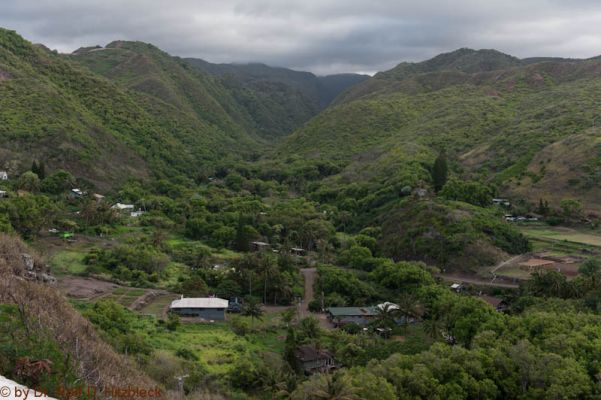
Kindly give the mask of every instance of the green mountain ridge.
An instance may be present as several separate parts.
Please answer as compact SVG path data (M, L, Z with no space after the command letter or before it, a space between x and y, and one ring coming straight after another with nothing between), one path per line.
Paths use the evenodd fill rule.
M367 79L367 75L351 74L338 74L326 76L316 76L312 73L292 70L285 68L268 66L260 63L240 64L214 64L200 59L186 58L189 64L220 79L223 85L231 89L234 96L248 111L257 124L264 137L273 138L281 137L291 133L330 104L339 95L354 85Z
M295 156L313 159L338 160L347 166L344 173L327 179L343 185L355 178L376 190L395 184L414 184L420 179L408 179L407 176L427 176L427 169L438 151L445 149L452 159L454 172L461 177L483 179L500 186L504 194L518 193L515 188L525 183L534 168L531 163L545 147L574 135L588 132L593 119L599 112L601 81L601 63L596 60L522 62L518 59L495 51L478 51L462 49L418 64L403 64L357 85L337 99L335 103L285 140L276 152L280 158ZM544 187L534 192L522 191L527 200L538 201L538 196L549 197L553 205L559 205L559 193L567 197L576 197L600 185L589 177L598 175L598 167L592 167L584 174L571 167L566 179L582 183L563 187L560 192L554 187ZM367 183L351 171L373 171ZM589 210L600 211L598 203L588 200L586 206ZM552 172L554 162L552 153L545 171ZM407 148L421 148L416 154L407 156ZM589 165L596 165L597 160L584 157ZM395 162L396 157L404 161Z
M116 79L112 82L65 57L30 44L12 31L0 30L0 115L0 132L4 144L0 150L0 164L12 174L25 170L33 159L44 160L51 169L66 169L100 187L114 186L128 179L183 174L191 177L201 168L203 161L251 154L260 145L253 132L242 127L245 118L228 100L227 93L210 77L194 73L193 78L178 75L171 81L152 80L149 76L132 78L133 85L130 89L125 82ZM136 60L146 67L149 75L156 65L141 57ZM169 63L160 52L154 59ZM190 97L182 97L185 101L178 103L181 92Z

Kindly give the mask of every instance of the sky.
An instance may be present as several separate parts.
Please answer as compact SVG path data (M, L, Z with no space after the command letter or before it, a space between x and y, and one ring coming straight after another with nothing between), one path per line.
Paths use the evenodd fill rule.
M114 40L138 40L151 43L173 55L201 58L211 62L228 63L262 62L270 65L314 72L319 75L344 72L372 73L388 69L403 61L419 61L462 47L496 49L518 57L547 56L585 58L601 55L601 2L597 0L422 0L416 1L394 0L214 0L0 0L0 27L13 29L29 40L63 52L70 52L82 46L105 45Z

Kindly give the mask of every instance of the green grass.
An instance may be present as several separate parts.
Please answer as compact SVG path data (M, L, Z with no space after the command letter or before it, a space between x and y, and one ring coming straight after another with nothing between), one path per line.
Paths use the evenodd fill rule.
M51 257L50 264L52 273L57 276L74 275L81 275L85 273L87 268L83 261L86 254L84 251L72 250L62 250Z
M562 227L551 227L539 225L540 226L525 226L519 228L523 234L529 237L540 240L565 242L575 244L597 247L601 247L601 233L595 231L575 229Z
M254 333L244 336L239 336L232 332L227 322L210 324L183 324L174 332L160 331L150 336L150 342L155 349L165 350L174 353L179 349L184 348L191 350L198 358L200 363L204 365L211 374L223 375L229 372L238 358L256 352L268 351L283 352L284 340L277 337L285 337L285 332L277 330Z
M177 296L172 294L164 295L155 298L148 304L138 311L142 314L147 314L156 316L158 318L162 318L163 312L166 308Z

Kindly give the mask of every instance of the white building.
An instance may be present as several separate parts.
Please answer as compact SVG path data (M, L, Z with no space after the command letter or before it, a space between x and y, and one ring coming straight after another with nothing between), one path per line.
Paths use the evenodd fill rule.
M0 180L6 181L7 179L8 181L8 173L5 171L0 171Z
M134 206L133 204L129 204L117 203L111 207L113 209L124 212L133 212L135 207Z

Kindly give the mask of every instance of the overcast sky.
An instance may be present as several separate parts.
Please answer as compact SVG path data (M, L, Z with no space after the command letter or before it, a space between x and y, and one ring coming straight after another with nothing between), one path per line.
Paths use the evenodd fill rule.
M601 2L597 0L455 0L442 1L366 0L305 0L299 1L267 0L0 0L0 26L16 30L27 39L64 52L70 52L81 46L104 45L116 39L139 40L152 43L174 55L202 58L212 62L260 62L323 74L342 72L372 72L388 69L402 61L418 61L462 47L481 48L494 48L519 57L542 56L556 56L585 58L601 54Z

